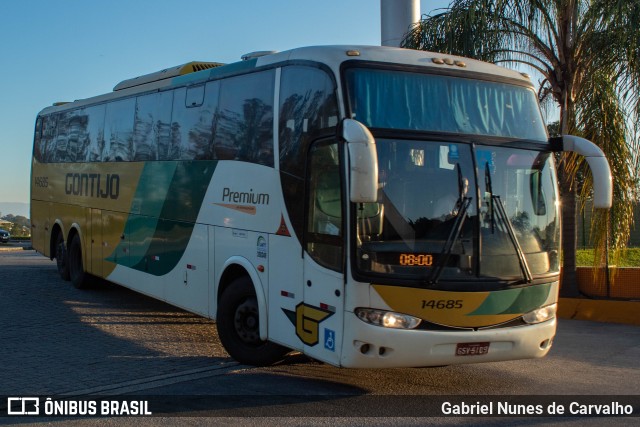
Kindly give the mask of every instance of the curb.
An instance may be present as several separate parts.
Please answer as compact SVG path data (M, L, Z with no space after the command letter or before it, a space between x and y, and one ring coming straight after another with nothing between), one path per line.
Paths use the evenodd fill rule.
M640 301L626 301L604 300L585 299L575 298L560 298L558 306L558 314L559 318L605 322L620 323L640 326Z
M0 245L0 252L12 252L19 251L30 250L33 248L30 244L25 246L19 245L14 245L8 244L10 245Z

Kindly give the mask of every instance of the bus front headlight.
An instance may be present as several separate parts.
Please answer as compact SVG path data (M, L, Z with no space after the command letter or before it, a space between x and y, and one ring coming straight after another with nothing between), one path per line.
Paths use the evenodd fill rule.
M421 323L421 319L408 315L389 311L366 308L356 308L355 313L359 319L367 323L378 326L397 329L414 329Z
M557 304L554 303L550 305L536 309L523 315L522 318L526 323L531 324L541 323L552 319L556 316Z

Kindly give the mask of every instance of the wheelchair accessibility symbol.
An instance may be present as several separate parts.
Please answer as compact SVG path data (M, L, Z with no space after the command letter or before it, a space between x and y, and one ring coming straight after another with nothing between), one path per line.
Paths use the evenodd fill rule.
M335 331L325 328L324 331L324 345L326 349L331 351L334 352L335 350Z

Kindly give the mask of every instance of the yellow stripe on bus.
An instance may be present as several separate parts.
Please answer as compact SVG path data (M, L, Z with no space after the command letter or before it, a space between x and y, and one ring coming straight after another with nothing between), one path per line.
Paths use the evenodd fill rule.
M432 323L455 327L484 327L503 323L519 317L522 313L500 313L474 314L487 299L491 296L493 292L455 292L402 287L396 286L373 285L374 289L390 308L394 311L411 315ZM503 295L511 301L517 297L517 293L512 293Z

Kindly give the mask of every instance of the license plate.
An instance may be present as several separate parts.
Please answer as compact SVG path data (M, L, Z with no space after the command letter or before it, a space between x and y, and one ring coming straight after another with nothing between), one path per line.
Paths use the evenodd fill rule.
M456 347L456 356L475 356L487 354L489 350L490 342L482 342L480 343L458 343Z

